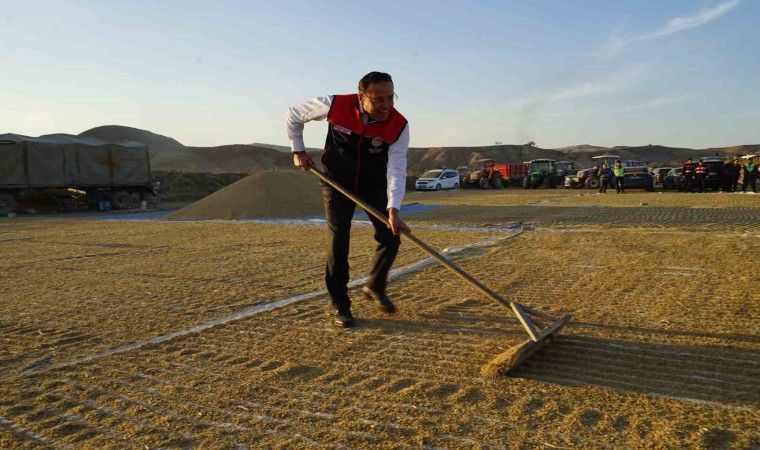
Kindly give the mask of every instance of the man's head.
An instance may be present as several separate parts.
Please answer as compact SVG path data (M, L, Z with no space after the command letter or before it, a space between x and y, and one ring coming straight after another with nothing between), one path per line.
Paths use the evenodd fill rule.
M380 72L370 72L361 79L358 86L359 92L359 99L364 109L371 119L382 121L387 119L393 107L395 98L394 87L392 79L389 74Z
M687 159L687 163L691 163L693 161L692 158L688 158L690 159Z

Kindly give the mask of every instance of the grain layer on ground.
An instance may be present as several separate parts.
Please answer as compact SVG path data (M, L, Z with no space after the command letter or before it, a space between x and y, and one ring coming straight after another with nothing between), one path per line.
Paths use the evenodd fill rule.
M0 295L3 300L0 336L0 448L749 448L760 447L760 329L760 259L760 196L674 194L628 193L617 201L578 197L578 191L506 191L410 194L409 200L440 205L437 209L405 217L418 237L438 250L481 243L451 256L461 268L502 296L557 316L571 314L574 318L560 335L508 378L485 379L479 369L526 335L512 313L487 299L439 265L424 265L393 278L388 289L400 309L394 317L382 314L360 296L358 286L350 288L359 328L343 331L331 326L322 286L325 225L303 223L94 221L76 217L0 219ZM355 222L350 259L352 280L368 272L374 247L371 227ZM427 257L405 242L397 266L410 268Z

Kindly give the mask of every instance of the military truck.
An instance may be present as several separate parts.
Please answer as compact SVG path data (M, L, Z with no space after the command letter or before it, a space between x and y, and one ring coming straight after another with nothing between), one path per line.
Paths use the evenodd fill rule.
M0 134L0 215L6 215L16 211L19 199L29 192L47 191L61 200L61 204L71 208L73 196L60 193L74 190L84 194L84 199L90 207L97 207L107 201L113 209L128 209L132 204L145 199L147 194L152 194L151 176L148 145L131 141L109 142L94 138L59 135L31 137L14 134Z

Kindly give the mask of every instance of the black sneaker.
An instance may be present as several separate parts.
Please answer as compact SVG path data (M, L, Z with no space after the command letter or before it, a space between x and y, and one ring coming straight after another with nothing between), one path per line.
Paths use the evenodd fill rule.
M376 306L379 310L389 314L392 314L396 312L396 307L390 299L385 293L380 293L376 292L365 286L361 289L366 298L374 302Z
M344 312L340 311L336 311L334 315L334 323L339 326L343 328L352 328L356 326L355 320L351 312L349 311Z

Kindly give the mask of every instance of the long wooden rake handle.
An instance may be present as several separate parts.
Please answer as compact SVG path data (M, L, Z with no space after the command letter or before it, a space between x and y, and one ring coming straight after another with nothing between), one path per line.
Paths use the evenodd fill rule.
M403 229L399 232L406 238L437 261L483 293L489 298L504 307L513 311L528 333L533 341L537 341L542 338L545 333L540 333L530 320L526 319L525 312L529 313L547 321L554 321L556 318L528 307L504 299L423 242L409 232ZM310 166L309 171L353 201L369 213L389 226L389 221L387 217L376 209L359 198L351 192L347 190L316 168Z

